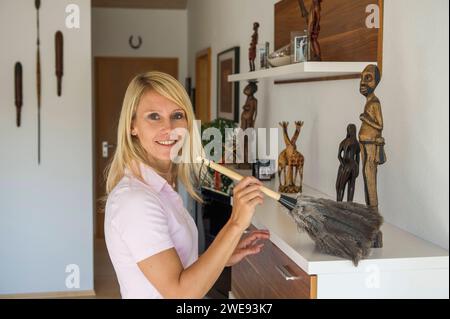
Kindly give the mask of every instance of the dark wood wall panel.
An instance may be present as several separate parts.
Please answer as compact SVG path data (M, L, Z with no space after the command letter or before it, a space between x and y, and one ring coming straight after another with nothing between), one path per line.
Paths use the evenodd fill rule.
M379 29L368 29L365 22L368 15L365 8L370 4L378 4L380 8L380 15L382 17L383 4L381 0L323 0L322 7L321 30L319 40L321 47L323 61L353 61L357 62L370 61L381 61L381 53L379 40L382 33ZM290 31L302 31L306 29L306 20L302 17L298 0L283 0L275 4L275 49L279 49L290 42ZM305 5L309 11L312 1L313 0L305 0ZM380 26L382 27L382 20L380 16Z

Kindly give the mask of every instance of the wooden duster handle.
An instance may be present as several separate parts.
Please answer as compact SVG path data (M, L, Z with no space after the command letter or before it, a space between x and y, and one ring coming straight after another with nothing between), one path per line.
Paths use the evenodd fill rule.
M199 156L198 160L203 162L204 164L222 174L236 181L241 181L244 177L236 172L221 165L213 162L207 159L200 157ZM262 185L261 190L261 191L268 196L278 201L280 200L281 194L274 191Z

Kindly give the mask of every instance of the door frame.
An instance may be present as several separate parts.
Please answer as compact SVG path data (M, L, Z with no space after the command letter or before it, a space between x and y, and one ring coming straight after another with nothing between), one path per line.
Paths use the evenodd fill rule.
M212 69L211 62L212 58L211 49L210 47L205 49L201 50L196 53L195 74L195 89L196 87L195 94L195 101L199 101L198 94L198 87L199 76L198 78L199 70L199 65L198 60L205 57L206 55L207 61L207 67L208 71L207 82L207 116L208 122L211 121L211 73Z

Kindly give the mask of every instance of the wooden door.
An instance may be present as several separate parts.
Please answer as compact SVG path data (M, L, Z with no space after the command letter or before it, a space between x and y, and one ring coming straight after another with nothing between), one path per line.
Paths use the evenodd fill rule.
M117 128L121 109L125 93L128 86L133 77L140 73L155 70L167 73L178 79L178 59L174 58L129 58L107 57L96 57L95 62L95 147L94 153L95 155L95 191L94 195L96 211L95 226L96 238L104 238L104 231L103 227L104 219L104 204L102 200L105 196L105 186L106 178L104 174L106 168L112 159L115 150L115 146L117 138Z
M197 52L196 61L196 68L195 81L196 85L195 98L195 111L196 119L201 120L202 123L210 122L211 118L210 113L211 115L211 49L209 48L198 53Z

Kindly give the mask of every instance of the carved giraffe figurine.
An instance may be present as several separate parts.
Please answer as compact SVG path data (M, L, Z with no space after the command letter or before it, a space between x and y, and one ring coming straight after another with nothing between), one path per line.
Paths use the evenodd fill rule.
M288 164L288 162L286 154L286 150L284 150L279 154L278 161L278 174L279 178L280 188L281 190L282 185L285 186L286 184L286 168ZM282 172L283 174L284 179L282 179Z
M292 164L294 168L295 166L295 172L293 180L293 184L295 185L298 176L300 177L299 184L300 189L299 192L302 192L303 177L304 157L301 153L297 150L296 143L300 135L301 130L305 122L301 121L297 121L296 123L295 121L296 129L295 133L291 141L292 145L294 145L295 149L295 151L292 158Z
M286 149L280 153L278 166L280 183L279 190L280 192L289 193L295 193L302 192L303 172L304 158L302 154L297 151L296 143L304 123L302 122L295 122L296 130L292 138L290 140L287 130L289 123L287 122L283 122L279 124L283 129L283 133ZM300 183L298 187L295 183L300 174ZM284 176L284 184L281 178L282 171Z

